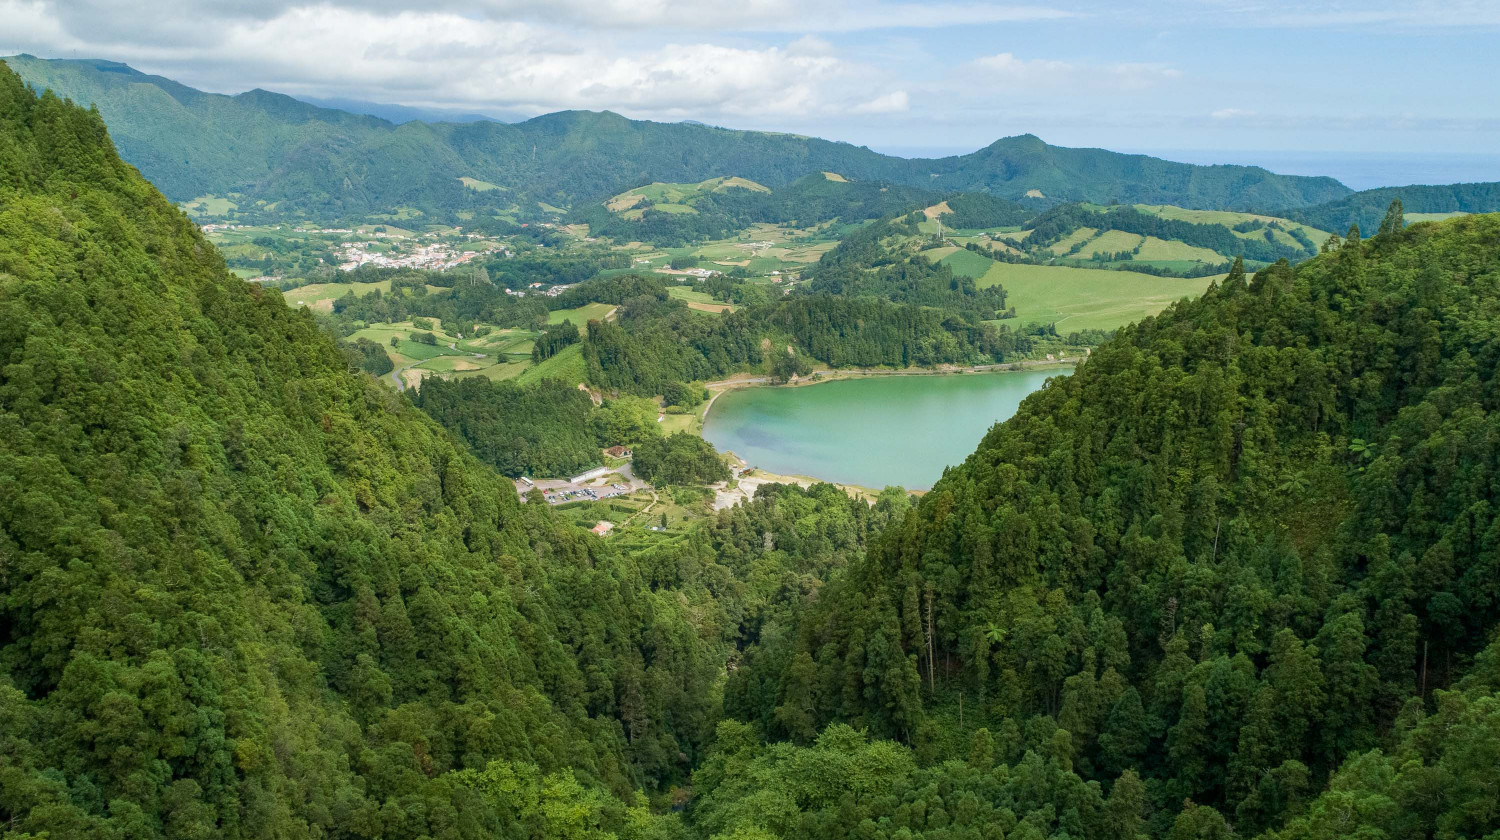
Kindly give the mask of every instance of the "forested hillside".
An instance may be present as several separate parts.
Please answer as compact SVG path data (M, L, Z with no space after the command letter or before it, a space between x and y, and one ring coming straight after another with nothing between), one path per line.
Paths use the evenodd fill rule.
M748 653L726 692L727 711L751 726L721 725L717 756L699 773L700 823L713 831L756 826L778 836L944 836L1231 837L1494 837L1500 816L1493 764L1500 751L1499 647L1500 583L1494 498L1500 463L1495 363L1500 343L1500 217L1482 216L1403 229L1395 217L1374 240L1353 240L1295 268L1281 262L1247 279L1238 271L1204 296L1118 333L1070 377L1052 380L891 528L796 620ZM756 732L812 748L761 745Z
M18 55L8 60L27 82L84 104L96 103L126 157L175 201L236 192L247 209L263 201L288 218L302 213L332 218L413 207L438 215L464 210L519 209L533 213L539 201L563 206L580 199L600 199L650 182L689 183L722 176L740 176L773 188L825 170L858 180L883 180L940 192L979 191L1014 199L1038 189L1050 200L1167 203L1209 208L1297 207L1342 198L1350 191L1332 179L1276 175L1258 167L1190 165L1100 150L1055 148L1030 135L1003 139L973 154L932 160L889 157L862 147L793 135L722 129L697 124L633 121L612 113L561 112L510 125L493 122L401 124L314 106L259 89L232 97L204 93L111 61L47 60ZM462 177L505 188L481 192L465 187Z
M115 155L98 114L30 93L13 73L0 72L0 660L0 833L7 837L553 837L611 827L628 837L661 836L633 791L684 777L712 734L723 658L713 625L694 618L708 597L650 588L639 566L552 517L546 504L520 504L510 483L472 459L419 410L350 368L331 338L273 292L235 280L192 223Z
M1500 182L1442 185L1416 185L1400 187L1386 187L1362 191L1323 204L1287 210L1283 215L1326 230L1345 231L1352 225L1358 225L1362 230L1371 231L1378 225L1386 209L1393 200L1400 200L1406 213L1437 214L1484 213L1500 211Z

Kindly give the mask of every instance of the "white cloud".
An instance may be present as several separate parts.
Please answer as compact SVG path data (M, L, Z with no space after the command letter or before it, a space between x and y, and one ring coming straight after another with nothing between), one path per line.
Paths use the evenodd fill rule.
M155 0L150 14L141 14L135 3L118 0L43 0L68 29L81 37L101 38L120 33L135 40L180 43L188 36L203 40L225 23L274 20L298 9L334 9L390 16L410 12L459 14L476 21L508 21L587 29L655 29L731 33L756 32L847 32L889 28L926 28L1072 18L1073 13L1044 3L948 2L861 2L857 0L424 0L241 0L235 3L212 0Z
M1047 59L1025 59L1008 52L978 58L972 62L973 67L984 74L989 82L1022 87L1030 90L1067 88L1072 89L1103 88L1118 90L1141 90L1180 78L1181 72L1166 64L1129 62L1121 63L1091 64Z
M850 112L856 114L887 114L907 111L909 107L909 98L907 92L903 90L899 90L878 97L853 107Z
M1233 120L1254 117L1257 111L1237 108L1222 108L1212 112L1210 115L1212 119L1219 120Z
M807 35L784 45L728 46L701 41L672 41L646 46L525 21L473 19L453 12L404 12L384 14L327 6L290 8L266 19L248 17L224 22L212 43L90 42L72 36L37 2L0 0L0 17L20 22L19 46L42 45L54 56L78 50L127 62L211 90L234 92L255 86L306 96L345 96L410 104L512 109L537 113L572 108L616 110L633 116L677 117L796 116L822 111L846 114L862 104L873 107L872 95L887 85L881 71L845 57L827 41ZM875 100L888 110L903 102L884 98Z

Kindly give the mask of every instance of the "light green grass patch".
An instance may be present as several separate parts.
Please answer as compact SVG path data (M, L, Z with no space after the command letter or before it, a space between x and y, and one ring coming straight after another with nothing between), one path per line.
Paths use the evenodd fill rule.
M468 188L480 192L505 189L498 185L470 177L460 177L459 180Z
M996 262L981 254L965 249L955 249L952 253L942 259L941 264L948 266L955 274L976 279L984 276Z
M526 384L547 379L560 379L571 385L584 381L586 370L581 344L575 344L567 347L550 358L537 365L529 367L520 373L516 378L519 383Z
M332 312L333 301L352 293L358 298L377 290L384 294L388 294L390 290L390 280L383 280L370 283L324 283L312 284L283 292L283 297L290 306L306 306L318 312Z
M605 320L615 309L615 305L595 302L587 304L581 307L551 311L548 315L547 324L559 324L566 320L572 322L582 333L586 328L587 322L591 320Z
M229 198L208 194L183 203L183 208L189 212L213 216L222 216L234 211L238 210L238 205Z
M707 293L696 290L686 286L669 286L667 290L670 297L685 302L688 307L696 311L712 314L721 314L726 311L733 311L737 308L732 304L717 300Z
M416 367L436 372L449 373L461 371L477 371L484 367L489 366L483 360L464 355L443 355L433 357L421 363Z
M1403 213L1404 220L1408 224L1412 224L1420 222L1433 222L1442 221L1457 217L1471 215L1467 212L1461 211L1455 211L1451 212L1423 213Z
M1157 277L1133 272L996 262L978 282L981 288L1000 283L1007 291L1007 304L1017 310L1017 318L1000 322L1014 327L1030 323L1055 323L1060 332L1085 329L1113 329L1157 313L1176 300L1200 295L1209 283L1223 276L1186 279Z
M511 361L494 364L476 371L460 372L455 374L455 378L463 378L473 376L480 376L495 381L516 378L530 368L529 361Z
M1210 249L1190 245L1177 240L1165 240L1148 236L1136 256L1137 261L1199 261L1211 264L1221 263L1227 258Z
M1142 244L1145 237L1138 234L1115 230L1108 230L1102 232L1094 239L1080 252L1080 256L1089 257L1095 252L1112 253L1131 250L1138 245Z
M1065 255L1078 243L1087 243L1099 233L1097 229L1085 227L1074 231L1048 247L1046 251L1056 255ZM1085 254L1089 250L1086 245L1078 253Z

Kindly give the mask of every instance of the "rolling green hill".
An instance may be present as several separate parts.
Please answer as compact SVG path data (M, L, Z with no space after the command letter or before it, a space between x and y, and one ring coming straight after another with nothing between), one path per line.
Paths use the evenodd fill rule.
M894 158L851 145L792 135L629 120L613 113L560 112L517 123L393 123L306 104L282 95L257 90L231 97L204 93L117 63L94 60L48 60L18 55L6 61L29 83L83 103L95 103L126 157L175 201L233 194L242 211L274 202L278 213L335 216L381 212L408 205L438 214L473 208L536 210L536 201L565 206L581 199L599 199L648 182L692 183L733 174L773 188L825 170L856 181L886 181L945 193L976 191L1014 199L1039 191L1048 201L1073 200L1167 203L1206 208L1296 207L1341 198L1350 191L1332 179L1280 176L1255 167L1190 165L1100 150L1055 148L1030 135L1003 139L973 154L931 160ZM469 190L461 178L509 188L510 192Z

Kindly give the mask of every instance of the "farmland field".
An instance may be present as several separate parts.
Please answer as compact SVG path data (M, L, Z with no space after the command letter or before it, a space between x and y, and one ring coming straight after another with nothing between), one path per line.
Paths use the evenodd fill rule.
M1080 255L1087 257L1096 252L1113 253L1124 251L1129 251L1142 244L1145 237L1138 234L1115 230L1107 230L1090 240L1080 252Z
M1088 241L1098 233L1098 229L1090 228L1079 228L1050 246L1047 250L1056 255L1065 255L1077 244Z
M1201 294L1208 284L1223 276L1186 279L1158 277L1132 272L1002 263L996 262L978 282L981 287L1000 283L1008 291L1007 304L1016 308L1017 317L1000 323L1016 326L1031 323L1055 323L1060 333L1084 329L1113 329L1157 313L1176 300Z
M495 184L469 177L460 177L459 179L467 188L480 192L485 192L502 188Z
M1168 205L1134 205L1140 211L1165 218L1201 224L1219 224L1232 229L1234 225L1249 221L1258 221L1266 223L1277 222L1290 231L1299 229L1316 245L1320 246L1330 236L1329 232L1276 217L1243 212L1189 209ZM1283 231L1274 231L1277 241L1283 244L1296 245L1296 240ZM1264 235L1264 228L1250 231L1232 231L1242 238L1260 237Z
M590 303L580 307L570 309L554 310L548 314L547 324L559 324L566 320L572 322L582 333L586 328L587 322L591 320L602 320L607 319L616 307L610 304L598 303Z
M294 306L306 306L318 312L326 313L331 312L335 300L352 292L357 296L363 296L377 290L384 294L388 294L390 290L390 280L383 280L371 283L316 283L290 290L282 293L288 304Z
M709 294L684 286L670 286L667 290L670 297L683 301L692 309L716 314L728 311L732 312L736 309L735 305L714 299Z
M1193 246L1177 240L1163 240L1156 237L1147 236L1135 258L1139 261L1199 261L1211 264L1221 264L1227 258L1210 249Z
M981 254L964 249L954 249L951 253L941 258L940 262L950 267L955 274L977 279L984 276L996 262Z

